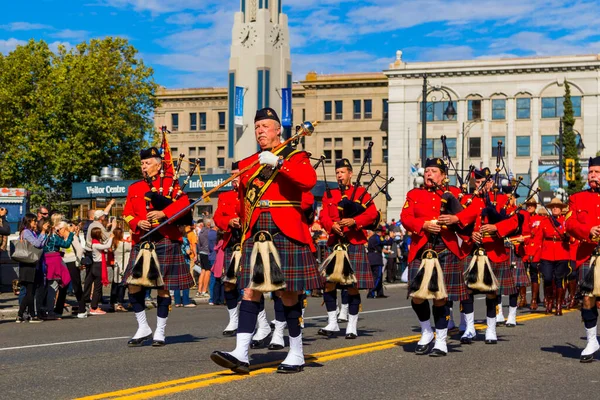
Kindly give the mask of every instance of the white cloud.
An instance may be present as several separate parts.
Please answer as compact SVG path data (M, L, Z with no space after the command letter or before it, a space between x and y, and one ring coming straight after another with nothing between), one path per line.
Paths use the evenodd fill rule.
M89 32L84 30L77 30L65 29L49 34L50 38L51 37L59 39L71 39L79 41L85 40L89 34Z
M11 52L12 51L18 46L26 45L27 43L26 41L13 38L9 38L11 39L4 40L0 40L0 53L5 54L5 55Z
M11 31L24 31L33 30L48 29L52 28L51 26L40 24L25 22L13 22L5 25L0 25L0 29Z
M580 54L600 53L600 42L581 42L573 38L573 36L565 36L553 39L543 33L525 31L527 32L520 32L505 38L495 39L490 45L490 49L501 52L516 50L524 51L532 55L544 56L557 55Z
M180 13L169 16L165 20L165 22L169 24L180 25L192 25L197 22L197 18L195 15L188 13Z
M292 67L294 80L304 80L307 72L314 71L320 74L333 74L363 72L381 72L393 60L390 58L380 58L373 54L360 51L345 51L341 48L339 51L317 54L292 54Z
M63 45L66 49L68 51L74 47L76 47L74 45L68 42L62 41L55 41L53 42L48 44L49 48L55 53L59 52L58 51L59 46Z
M120 8L132 8L136 11L141 12L148 11L154 15L158 15L167 13L180 12L187 10L202 10L219 5L225 8L238 10L239 6L239 1L235 0L100 0L94 5L99 5Z
M429 48L430 47L409 47L404 50L405 54L417 54L419 61L427 62L429 61L464 60L473 59L475 52L470 46L462 45L458 46L442 45L441 46Z

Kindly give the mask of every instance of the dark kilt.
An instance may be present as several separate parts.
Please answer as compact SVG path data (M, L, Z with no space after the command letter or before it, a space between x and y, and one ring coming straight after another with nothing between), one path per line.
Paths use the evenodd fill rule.
M588 258L583 264L579 266L578 271L578 282L583 280L587 273L589 272L590 268L590 258Z
M182 252L180 243L171 240L167 238L163 238L159 241L155 242L156 252L159 261L161 273L164 281L164 286L155 289L174 290L183 290L192 287L194 283L190 270L190 266L186 262ZM132 249L129 263L124 273L123 284L127 284L127 280L131 274L134 265L140 249L140 245L136 244Z
M464 282L464 269L462 261L442 243L436 245L434 249L438 254L439 260L444 276L444 281L449 301L458 301L465 300L469 297L468 290ZM431 244L427 243L418 253L415 259L410 263L408 275L409 283L415 278L421 263L421 255L423 251L433 248Z
M510 259L505 260L507 261L499 262L494 262L490 259L490 264L495 275L498 281L499 287L499 294L504 295L509 295L514 294L518 292L515 278L515 274L511 266Z
M261 230L270 232L273 236L274 244L277 250L282 264L281 267L285 278L286 288L287 291L301 291L314 289L318 289L322 287L321 279L318 273L316 260L308 244L303 244L287 237L281 233L273 221L269 212L262 212L253 228L253 234ZM252 234L244 243L242 249L241 270L238 282L240 288L246 288L251 284L250 267L251 255L254 242Z
M514 248L511 246L511 264L513 264L513 269L515 277L515 283L517 287L528 287L531 282L524 263L522 259L515 252Z
M371 289L375 287L374 279L372 273L368 260L366 248L361 244L358 245L350 244L347 251L349 259L354 271L357 282L352 285L338 285L339 288L343 288L352 287L360 290L367 289ZM331 248L327 247L324 256L323 261L331 254L332 250ZM325 283L325 278L323 278L323 286Z

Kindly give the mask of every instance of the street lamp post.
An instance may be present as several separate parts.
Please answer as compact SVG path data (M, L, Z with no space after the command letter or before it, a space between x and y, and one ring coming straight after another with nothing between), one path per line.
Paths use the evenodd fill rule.
M446 94L448 97L448 105L443 114L450 119L456 115L456 111L453 106L450 93L446 90L440 87L432 87L428 85L427 78L427 74L423 74L422 100L421 119L422 122L421 165L424 168L427 157L427 132L426 128L427 122L427 111L428 103L427 98L429 94L435 91L439 91Z

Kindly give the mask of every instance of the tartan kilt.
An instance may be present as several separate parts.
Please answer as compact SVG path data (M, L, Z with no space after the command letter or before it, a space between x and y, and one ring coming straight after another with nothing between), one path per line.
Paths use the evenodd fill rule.
M531 282L524 263L521 257L516 254L514 248L511 248L511 264L514 264L514 267L515 283L517 287L525 287L529 286Z
M371 269L368 260L366 248L361 244L356 245L354 244L349 244L347 249L348 257L353 268L357 282L352 285L342 285L338 284L338 288L345 288L352 287L360 290L367 289L371 289L375 287L375 284ZM325 249L323 261L331 254L332 248L328 247ZM326 282L325 278L323 276L323 288Z
M154 244L160 266L160 270L163 278L164 283L164 287L157 287L154 289L175 290L183 290L192 287L194 284L193 278L190 272L190 267L186 262L179 242L172 241L167 238L163 238ZM140 249L140 244L136 244L132 249L128 266L125 271L122 283L127 285L127 280L131 274Z
M322 287L322 281L318 272L317 263L309 245L298 242L285 236L277 227L273 221L270 213L262 211L253 229L253 233L243 244L240 272L238 280L238 284L240 288L245 288L249 286L251 282L250 269L251 257L254 241L253 234L257 232L262 230L270 232L273 237L273 241L279 255L282 264L281 268L284 275L286 286L286 291L300 291L318 289Z
M590 269L590 258L588 258L578 269L578 282L583 280Z
M512 267L509 259L502 262L494 262L490 260L490 264L495 275L498 281L499 289L499 294L504 295L509 295L514 294L518 292L516 284L515 273Z
M468 299L469 296L468 289L464 281L464 267L461 260L445 246L443 242L436 245L434 249L438 254L439 261L444 275L444 281L449 301L459 301ZM421 255L423 251L433 248L431 244L427 243L418 253L416 258L410 263L408 275L409 283L415 278L419 269L421 262Z

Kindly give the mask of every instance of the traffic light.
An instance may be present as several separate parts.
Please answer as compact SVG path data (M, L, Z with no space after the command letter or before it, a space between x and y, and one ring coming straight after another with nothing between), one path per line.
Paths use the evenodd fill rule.
M575 179L575 160L571 158L567 158L566 160L565 158L565 179L568 181L574 181Z

